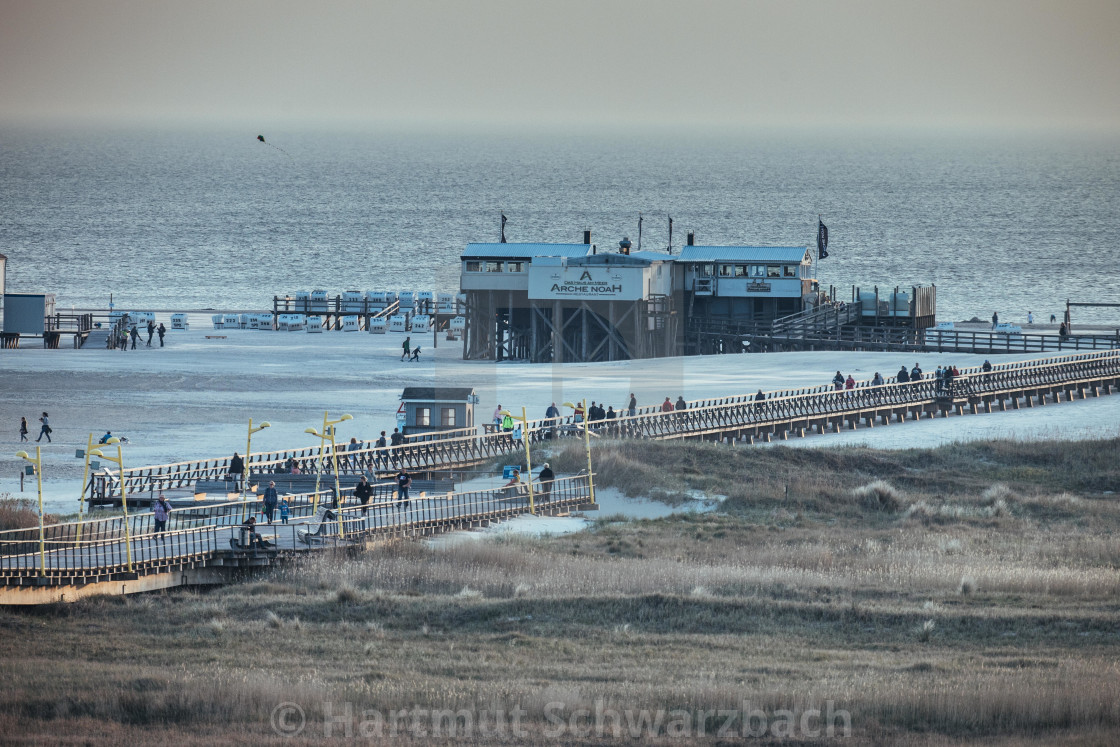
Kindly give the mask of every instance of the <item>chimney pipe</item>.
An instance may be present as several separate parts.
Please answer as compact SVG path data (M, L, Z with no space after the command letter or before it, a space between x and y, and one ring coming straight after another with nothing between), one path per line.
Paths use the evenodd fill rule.
M695 246L695 233L691 231L687 233L687 246Z
M591 244L591 230L587 229L583 231L583 244Z

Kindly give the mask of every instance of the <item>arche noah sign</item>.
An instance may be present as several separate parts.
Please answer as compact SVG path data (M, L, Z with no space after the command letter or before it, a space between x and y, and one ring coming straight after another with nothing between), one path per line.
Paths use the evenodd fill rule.
M529 297L536 300L551 299L639 300L643 297L642 292L644 284L644 267L635 267L542 266L529 268Z

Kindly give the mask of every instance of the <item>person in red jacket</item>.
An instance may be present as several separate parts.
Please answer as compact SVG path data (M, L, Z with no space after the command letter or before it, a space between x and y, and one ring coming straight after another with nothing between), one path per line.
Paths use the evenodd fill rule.
M669 397L666 397L661 407L661 412L672 412L674 409L673 403Z

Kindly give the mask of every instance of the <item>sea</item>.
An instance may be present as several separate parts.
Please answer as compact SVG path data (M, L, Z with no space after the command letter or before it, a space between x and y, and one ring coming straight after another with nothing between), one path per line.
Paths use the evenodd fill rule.
M497 242L503 213L509 242L579 242L588 228L599 251L615 251L624 236L648 251L670 250L669 217L673 218L672 250L677 253L691 230L701 245L815 245L819 219L830 229L829 257L816 264L820 285L843 299L860 289L937 285L938 320L989 319L996 310L1003 321L1062 319L1066 301L1120 303L1120 134L864 133L722 131L494 132L452 130L252 130L141 126L2 126L0 130L0 252L8 256L7 292L55 294L58 310L115 308L121 310L271 310L273 296L313 290L458 290L459 256L469 242ZM1120 308L1074 308L1074 322L1120 326Z

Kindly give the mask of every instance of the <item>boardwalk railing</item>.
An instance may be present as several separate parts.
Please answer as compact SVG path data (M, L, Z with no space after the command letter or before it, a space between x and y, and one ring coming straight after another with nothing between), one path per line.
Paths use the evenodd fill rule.
M175 509L169 517L167 531L156 533L152 513L129 516L127 533L123 516L84 523L79 541L76 522L48 526L45 552L40 556L38 529L0 532L0 579L9 584L28 577L54 577L72 580L89 580L119 573L138 573L162 570L193 562L200 562L231 551L230 539L238 539L244 511L260 510L256 501L247 506L240 501L194 509ZM310 521L313 503L307 496L293 507L290 523L258 524L257 530L281 551L306 550L384 536L431 532L508 518L529 512L527 485L515 490L501 488L422 496L413 495L406 506L391 500L375 501L367 506L351 505L331 511L333 518L322 522ZM574 507L591 502L589 477L583 473L545 483L534 482L534 505L539 513Z
M1020 353L1107 350L1120 348L1120 335L1076 335L1032 334L944 329L913 330L899 327L847 326L838 316L833 324L825 324L812 313L805 316L798 315L776 320L770 328L756 324L723 320L692 320L688 334L721 338L740 338L752 343L752 349L803 348L929 352L954 352L997 355ZM847 307L848 311L859 306L854 304Z
M604 437L673 439L709 437L747 427L762 427L800 418L853 414L873 407L933 404L940 396L973 397L1058 383L1091 382L1120 376L1120 350L1068 355L995 365L990 373L967 367L955 381L951 392L940 391L931 377L919 382L899 383L892 381L877 387L863 381L851 390L835 392L830 385L768 392L760 402L750 394L688 402L688 409L665 413L657 407L642 407L634 416L622 415L612 420L589 423L590 431ZM376 448L366 441L353 450L344 445L337 446L340 471L388 475L402 467L411 472L457 469L480 464L523 449L522 443L507 432L477 434L467 431L452 432L446 437L410 441L395 447ZM199 480L221 480L228 472L228 458L125 469L126 488L130 495L192 485ZM245 463L250 473L265 473L293 458L305 473L319 468L319 447L249 454ZM526 425L530 443L537 444L552 439L582 437L583 425L570 416L529 421ZM95 476L90 487L104 495L120 494L116 473L105 470ZM324 475L333 467L328 444L323 462Z

